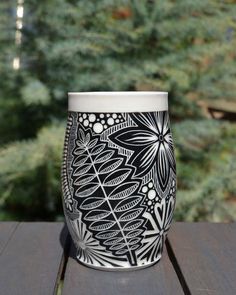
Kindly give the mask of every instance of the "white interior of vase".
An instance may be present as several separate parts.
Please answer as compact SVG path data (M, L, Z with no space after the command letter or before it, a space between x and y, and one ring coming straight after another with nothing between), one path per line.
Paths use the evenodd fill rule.
M68 110L78 112L142 112L163 111L168 110L168 92L144 91L131 91L129 92L69 92L68 95L69 98L68 103Z

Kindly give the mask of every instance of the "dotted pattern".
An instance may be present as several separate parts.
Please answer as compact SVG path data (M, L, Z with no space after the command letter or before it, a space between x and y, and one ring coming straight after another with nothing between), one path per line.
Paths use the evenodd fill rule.
M106 129L114 125L124 122L124 119L121 114L111 113L101 113L97 114L91 113L79 113L79 122L85 127L90 127L96 134L100 134L101 133Z
M147 212L152 213L154 212L154 206L156 203L161 201L161 199L155 189L152 181L150 181L142 187L142 193L146 194L146 198L143 204L147 206Z

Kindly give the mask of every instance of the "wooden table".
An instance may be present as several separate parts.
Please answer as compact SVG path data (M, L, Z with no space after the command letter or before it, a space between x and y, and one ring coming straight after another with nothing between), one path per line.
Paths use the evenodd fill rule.
M154 266L141 270L126 272L108 272L91 269L79 264L75 259L75 252L66 228L63 223L50 223L44 222L36 223L1 222L0 227L0 295L49 295L53 294L74 295L131 295L140 294L148 295L183 294L236 295L236 223L226 224L198 223L176 223L172 226L161 261Z

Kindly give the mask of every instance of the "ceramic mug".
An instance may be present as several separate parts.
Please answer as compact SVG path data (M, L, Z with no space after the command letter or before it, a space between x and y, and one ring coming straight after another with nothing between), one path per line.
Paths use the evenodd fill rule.
M67 225L77 250L77 259L85 265L95 268L109 270L119 270L135 269L149 266L158 261L161 257L166 236L171 223L175 206L176 182L176 169L172 137L168 112L168 94L164 92L79 92L77 93L69 93L69 107L67 127L65 138L62 176L63 204Z

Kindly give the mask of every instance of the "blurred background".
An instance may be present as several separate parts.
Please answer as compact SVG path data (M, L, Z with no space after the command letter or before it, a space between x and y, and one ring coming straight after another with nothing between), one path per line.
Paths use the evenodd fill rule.
M236 1L198 0L161 1L147 0L142 1L98 0L2 0L0 4L0 220L62 220L61 190L60 185L60 169L67 112L67 91L128 91L157 90L168 91L173 134L175 142L178 173L178 195L175 219L189 221L236 221Z

